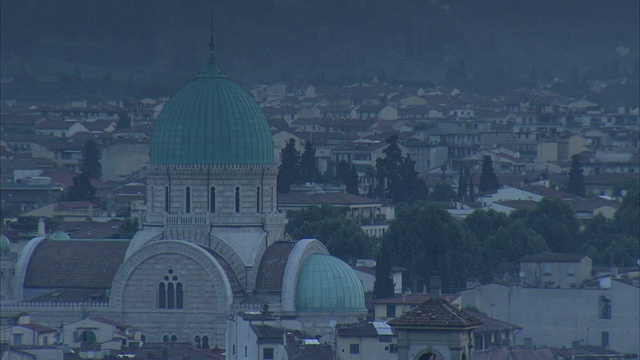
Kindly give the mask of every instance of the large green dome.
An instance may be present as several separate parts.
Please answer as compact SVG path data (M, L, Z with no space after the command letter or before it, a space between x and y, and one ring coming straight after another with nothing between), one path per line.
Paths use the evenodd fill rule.
M352 269L345 263L339 259L329 255L319 254L312 254L305 260L298 276L296 291L296 307L298 311L323 312L346 311L366 311L364 300L364 290L360 280Z
M169 100L161 112L155 125L151 142L150 161L155 164L265 164L274 162L272 139L268 123L260 107L249 93L219 71L215 63L215 58L212 42L207 69L194 79L178 90Z

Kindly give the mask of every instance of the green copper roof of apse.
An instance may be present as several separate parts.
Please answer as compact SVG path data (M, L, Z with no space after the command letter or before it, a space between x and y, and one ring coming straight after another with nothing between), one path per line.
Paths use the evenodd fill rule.
M230 79L220 72L216 65L213 41L207 67L201 74L178 90L168 101L159 116L152 135L150 157L151 163L160 164L262 164L274 162L272 139L268 123L261 109L251 95Z
M296 307L298 311L319 312L348 311L366 311L364 300L364 291L361 281L352 269L345 263L339 259L329 255L313 254L306 259L299 273L296 291Z

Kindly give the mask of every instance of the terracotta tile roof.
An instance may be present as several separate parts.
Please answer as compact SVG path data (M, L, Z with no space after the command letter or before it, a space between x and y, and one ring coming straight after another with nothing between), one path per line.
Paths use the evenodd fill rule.
M258 341L263 340L273 340L284 341L285 330L281 328L268 325L251 325L251 328L256 335L258 339Z
M587 211L590 212L603 207L608 206L616 210L621 204L617 202L600 198L595 198L593 199L581 199L572 201L570 204L574 211L579 212L583 212Z
M87 302L101 302L106 303L109 301L109 297L106 292L106 289L96 290L98 289L57 289L28 300L31 302L63 302L67 303L72 302L78 303Z
M479 327L474 330L474 333L480 333L500 331L507 330L514 330L523 329L520 326L506 322L481 314L473 312L473 315L484 323Z
M383 325L376 327L373 322L366 322L368 323L348 324L341 324L336 328L338 336L345 337L367 337L390 336L396 336L397 332L393 331L386 323L380 322L375 323ZM382 331L378 330L382 326Z
M501 205L509 208L516 209L533 209L537 206L537 202L530 200L507 200L503 201L496 201L495 204Z
M219 262L226 274L231 286L231 288L234 293L244 291L236 275L231 266L224 258L214 251L203 247L203 249L209 253Z
M266 250L262 258L256 280L256 290L259 292L278 292L282 291L282 285L286 264L290 253L296 243L294 242L275 242Z
M479 326L483 323L472 314L464 310L460 310L455 307L443 299L429 300L399 317L389 322L392 327L427 327L450 328L474 328Z
M110 288L114 277L119 267L123 262L125 253L129 243L128 241L61 241L45 240L38 245L30 259L28 267L24 287L29 288L84 288L89 289Z
M18 326L42 333L47 332L55 332L56 330L52 328L43 325L32 323L28 323L30 324L20 324L16 326Z
M583 254L557 253L544 253L542 254L530 255L520 258L519 262L580 262L587 255Z

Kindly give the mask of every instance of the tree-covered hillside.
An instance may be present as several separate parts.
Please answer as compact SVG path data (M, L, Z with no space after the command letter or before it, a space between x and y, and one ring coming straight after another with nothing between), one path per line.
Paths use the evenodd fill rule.
M14 78L15 83L3 84L3 98L35 96L62 86L61 95L140 95L145 96L168 95L203 67L208 49L210 19L212 12L220 67L235 79L246 85L263 81L311 81L315 83L369 80L376 74L384 80L411 80L439 84L463 59L466 73L474 91L482 91L492 81L515 83L535 73L565 77L574 64L584 73L616 67L631 75L638 59L638 2L634 0L547 0L525 1L490 0L305 0L172 1L162 0L82 0L6 0L1 4L2 76ZM66 80L62 83L31 86L28 94L22 85L41 75L57 75Z

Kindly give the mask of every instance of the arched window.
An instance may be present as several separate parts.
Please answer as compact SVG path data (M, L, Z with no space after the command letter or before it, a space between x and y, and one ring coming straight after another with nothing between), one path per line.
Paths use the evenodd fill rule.
M163 279L158 286L158 309L183 309L184 305L184 291L183 286L173 269L168 269L167 273L164 275Z
M216 189L215 187L211 187L210 190L210 211L211 213L215 213L216 211Z
M178 282L176 284L176 309L183 309L183 290L182 283Z
M89 343L95 343L96 341L96 336L94 332L89 330L82 332L80 335L80 342Z
M172 335L171 338L171 342L177 342L177 337L176 335Z
M161 309L165 309L166 307L166 285L164 282L160 282L162 283L159 283L159 292L158 296L159 300L159 308Z
M167 308L170 309L175 309L175 286L173 282L169 282L167 285Z
M165 207L165 212L168 213L170 212L170 200L169 187L167 186L165 186L165 194L164 199Z
M210 348L209 344L209 340L208 336L204 335L202 339L202 348L204 349L208 349Z
M185 190L185 211L187 214L191 212L191 189L188 185Z
M235 213L240 213L240 187L236 187L235 190Z
M165 343L169 342L169 337L168 335L164 335L163 338L163 342Z
M260 213L261 203L261 188L258 186L256 189L256 212L259 213Z
M200 336L196 335L194 339L194 341L196 348L200 349L201 347L201 340Z
M141 335L141 342L146 342L146 336L145 335Z

